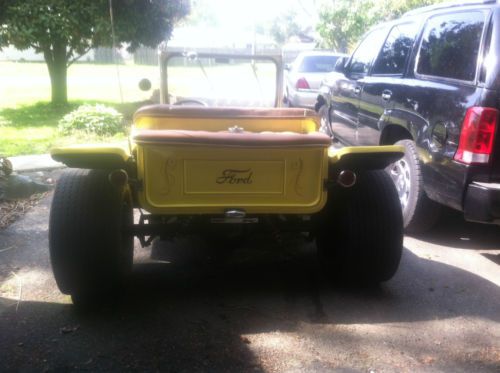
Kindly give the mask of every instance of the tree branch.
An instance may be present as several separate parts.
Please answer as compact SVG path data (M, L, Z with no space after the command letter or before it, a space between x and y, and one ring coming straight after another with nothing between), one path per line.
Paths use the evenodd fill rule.
M89 47L85 49L83 53L70 60L69 59L70 55L68 53L68 58L67 67L71 66L72 64L78 60L92 49L92 46L89 46Z
M44 48L42 49L44 56L44 58L49 68L50 69L54 63L54 56L53 51L49 48Z
M50 51L43 50L44 58L44 59L47 65L49 72L49 74L52 74L52 71L54 64L53 56Z
M74 50L73 47L70 47L66 54L66 58L69 62L69 59L72 55Z

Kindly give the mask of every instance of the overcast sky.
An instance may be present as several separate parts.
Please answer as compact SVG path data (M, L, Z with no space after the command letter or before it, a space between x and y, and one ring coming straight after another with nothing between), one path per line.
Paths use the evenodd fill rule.
M239 46L244 45L253 39L253 25L267 25L278 16L291 10L295 11L299 18L301 24L305 27L314 25L316 12L314 4L322 0L192 0L193 7L190 16L174 29L170 45L191 47L198 46ZM200 26L200 19L215 22L215 24L207 28ZM257 43L266 43L262 36L257 39ZM272 41L271 35L267 35L267 39ZM198 25L194 29L188 26Z
M259 23L269 21L276 17L281 13L285 12L290 9L296 10L298 14L302 16L306 19L314 18L315 12L314 4L319 0L196 0L192 2L196 8L196 3L200 4L200 9L207 7L216 14L221 28L251 26L254 22ZM197 12L194 8L192 12Z

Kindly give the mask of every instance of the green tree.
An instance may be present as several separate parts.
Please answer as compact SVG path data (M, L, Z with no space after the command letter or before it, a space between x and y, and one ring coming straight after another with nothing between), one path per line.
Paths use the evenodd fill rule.
M112 33L110 19L110 0L77 1L73 0L0 0L0 48L11 45L21 50L31 48L43 55L50 75L52 103L67 103L67 68L92 48L112 45ZM113 13L116 44L128 43L130 52L134 50L140 45L155 47L170 36L175 21L188 13L189 9L186 0L122 0L113 2Z
M377 23L385 21L398 17L409 10L443 1L444 0L360 0L356 1L344 0L333 0L322 3L319 12L319 21L317 26L317 30L321 37L320 47L333 49L342 52L348 52L364 33L372 26Z
M396 18L409 11L418 8L429 5L430 5L445 1L443 0L380 0L378 5L375 1L375 5L378 9L378 17L383 20L388 20Z
M346 0L333 0L329 6L323 6L319 12L319 21L317 26L317 30L322 39L321 42L321 47L335 50L340 52L347 53L351 45L374 23L376 19L372 0L361 0L353 2Z
M290 10L275 18L272 22L269 28L269 32L275 41L280 45L286 43L291 37L300 35L302 28L298 20L298 13L294 10Z
M195 26L212 27L216 27L224 16L223 14L218 14L215 8L210 4L210 0L191 0L192 11L190 12L189 16L185 18L182 22L188 25Z

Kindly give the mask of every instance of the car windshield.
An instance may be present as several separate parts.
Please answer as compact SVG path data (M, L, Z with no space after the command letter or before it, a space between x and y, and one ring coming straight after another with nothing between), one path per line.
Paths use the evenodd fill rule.
M321 72L330 72L334 70L335 64L339 56L323 55L318 55L316 56L308 56L304 57L299 67L298 68L298 72L310 73Z
M172 104L224 107L232 106L259 107L275 107L277 100L277 75L278 69L276 61L270 58L255 56L239 56L235 55L217 56L205 54L183 53L166 57L166 74L168 98L168 102Z

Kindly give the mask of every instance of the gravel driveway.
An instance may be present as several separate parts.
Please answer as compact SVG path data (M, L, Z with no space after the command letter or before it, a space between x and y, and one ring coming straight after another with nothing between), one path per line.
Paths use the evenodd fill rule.
M330 283L319 274L313 246L298 235L283 236L279 244L269 237L256 237L246 242L227 261L216 266L205 263L199 256L203 244L193 237L171 242L155 242L152 248L142 249L136 245L136 263L126 298L121 304L105 307L93 313L81 314L75 312L68 298L58 292L51 274L47 244L47 221L51 194L22 219L0 233L0 371L74 371L273 372L434 372L500 372L500 227L464 223L458 214L447 212L438 227L424 238L406 237L404 254L399 272L392 280L379 287L361 290L342 288Z

